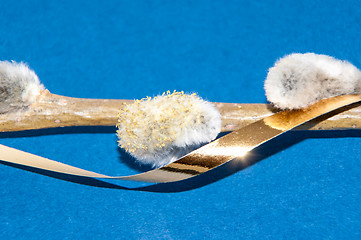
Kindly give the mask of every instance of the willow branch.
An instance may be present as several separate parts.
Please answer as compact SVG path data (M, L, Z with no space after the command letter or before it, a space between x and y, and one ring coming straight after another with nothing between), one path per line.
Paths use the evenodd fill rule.
M0 114L0 131L5 132L52 128L76 126L115 126L118 116L118 112L124 103L128 104L133 102L133 100L85 99L66 97L50 93L46 90L39 96L37 101L26 109L20 109L15 112L11 112ZM222 131L231 131L250 124L275 113L279 111L268 104L249 104L227 103L215 103L222 116ZM361 129L361 105L357 104L351 106L345 107L300 126L295 130L330 130L353 129Z

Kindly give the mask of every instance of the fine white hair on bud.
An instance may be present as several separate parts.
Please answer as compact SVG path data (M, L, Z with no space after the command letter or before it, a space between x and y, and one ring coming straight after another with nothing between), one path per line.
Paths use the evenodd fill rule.
M270 68L265 83L265 90L267 99L277 107L283 109L298 109L306 107L322 99L347 94L361 93L361 72L352 64L346 61L341 61L329 56L310 53L301 54L295 53L284 57L280 59L275 63L274 67Z
M124 105L119 114L117 126L118 127L117 134L119 139L118 144L137 160L142 164L150 165L153 167L160 167L172 162L183 156L201 145L215 139L221 130L221 116L218 110L213 104L202 99L195 94L190 95L175 91L172 93L168 92L153 98L148 97L128 105Z
M0 113L4 113L16 110L25 108L35 102L36 98L44 88L44 87L40 82L38 77L33 70L32 70L25 64L21 62L20 63L5 61L0 61Z

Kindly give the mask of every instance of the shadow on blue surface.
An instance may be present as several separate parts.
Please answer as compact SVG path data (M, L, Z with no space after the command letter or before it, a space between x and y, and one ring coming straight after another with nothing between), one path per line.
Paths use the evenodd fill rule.
M164 193L181 192L187 191L199 188L223 179L252 165L257 163L306 139L313 138L334 138L357 137L361 137L361 130L345 130L335 131L298 131L288 132L262 145L251 152L243 159L236 159L225 164L213 170L207 172L199 176L177 182L156 184L144 187L130 188L110 183L97 179L85 177L78 177L30 167L0 161L0 163L6 165L28 171L69 182L95 187L128 190Z

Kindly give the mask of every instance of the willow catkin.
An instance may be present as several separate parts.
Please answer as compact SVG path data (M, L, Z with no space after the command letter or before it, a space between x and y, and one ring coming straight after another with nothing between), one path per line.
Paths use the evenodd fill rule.
M202 99L195 94L189 95L182 92L167 93L153 98L147 98L140 100L136 100L133 104L125 105L119 113L118 127L117 134L119 138L119 146L123 148L141 163L151 165L154 167L160 167L174 161L203 144L215 139L220 132L222 122L220 113L213 104Z
M291 54L280 59L275 63L274 67L270 68L264 85L266 93L267 99L277 107L281 109L299 109L304 108L322 99L328 98L340 95L361 93L361 72L355 66L348 62L339 60L329 56L309 53L303 54Z
M18 110L23 109L29 106L34 103L37 97L44 88L44 87L40 82L38 77L33 70L30 69L26 64L6 61L0 61L0 114Z

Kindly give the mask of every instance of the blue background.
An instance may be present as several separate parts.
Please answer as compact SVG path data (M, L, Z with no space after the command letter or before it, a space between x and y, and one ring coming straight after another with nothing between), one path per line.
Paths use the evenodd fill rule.
M34 69L45 86L53 93L75 97L137 99L175 89L194 92L211 101L246 103L265 103L263 84L268 69L278 58L293 52L315 52L346 59L361 69L361 1L286 1L282 0L264 1L138 1L64 1L23 1L1 0L0 5L0 60L25 61ZM92 182L55 175L51 177L0 164L0 239L250 239L361 239L361 200L360 131L339 131L334 132L294 132L286 134L257 150L253 156L258 163L244 170L233 163L199 178L174 184L161 184L148 187L131 183L117 182L120 186L137 188L130 191L97 181ZM113 127L85 127L0 134L0 143L59 161L102 173L117 175L137 172L122 151L118 151Z

